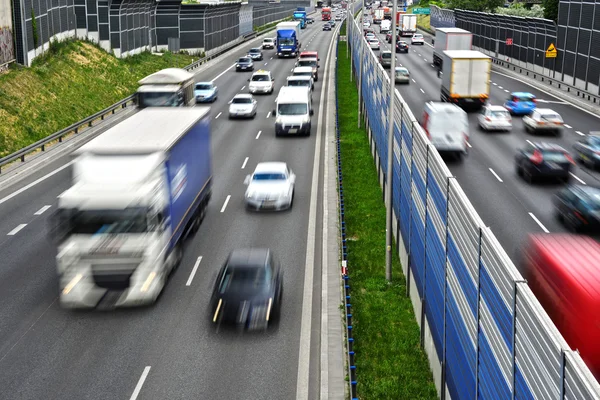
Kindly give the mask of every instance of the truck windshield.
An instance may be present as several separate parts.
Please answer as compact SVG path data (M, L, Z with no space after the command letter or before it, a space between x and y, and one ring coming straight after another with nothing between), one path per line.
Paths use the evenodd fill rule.
M279 104L278 111L279 115L305 115L308 113L308 109L307 104L299 103L291 104Z
M177 107L181 106L183 101L181 97L177 93L167 92L157 92L153 93L149 92L143 92L139 94L139 106L143 108L144 107Z
M81 210L74 213L69 220L69 230L71 234L107 234L130 233L144 233L149 231L146 210L142 209L127 209L125 210Z
M309 87L310 85L310 81L308 80L289 80L288 82L288 86L303 87Z
M282 45L294 45L294 39L292 38L279 38L278 41L279 44Z

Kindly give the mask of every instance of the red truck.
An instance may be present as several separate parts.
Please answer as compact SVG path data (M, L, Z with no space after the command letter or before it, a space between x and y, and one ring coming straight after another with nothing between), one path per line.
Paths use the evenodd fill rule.
M322 21L330 21L331 19L331 8L329 7L323 7L322 10Z
M600 301L600 244L590 237L568 234L531 234L524 254L524 274L531 289L571 348L579 351L582 358L596 378L600 377Z

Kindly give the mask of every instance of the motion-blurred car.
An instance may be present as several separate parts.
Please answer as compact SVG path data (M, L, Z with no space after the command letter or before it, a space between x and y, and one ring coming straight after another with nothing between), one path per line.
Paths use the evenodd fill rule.
M218 87L211 82L199 82L195 84L194 91L194 95L197 103L213 102L217 100L218 94Z
M368 39L368 44L370 48L374 50L378 50L380 49L380 45L379 40L375 38L370 38L372 39Z
M331 31L332 28L330 24L326 23L323 26L322 30L325 31Z
M245 195L245 199L247 208L257 210L265 209L282 210L291 208L293 204L295 183L296 176L287 166L285 162L264 162L257 165L253 174L246 176L244 183L248 186Z
M308 24L313 24L315 20L313 19L315 18L311 18L310 17L306 18L307 25Z
M404 52L408 54L409 52L409 48L408 43L407 43L404 41L398 41L396 45L396 52Z
M510 94L510 97L505 101L504 107L513 115L527 115L531 113L536 107L536 96L530 93L522 92L514 92Z
M385 50L387 51L382 51L379 56L379 61L383 68L387 68L385 69L391 68L392 58L392 53L393 52Z
M229 104L229 119L238 118L255 118L257 111L257 102L251 94L236 94Z
M314 75L312 67L295 67L292 72L292 76L307 76L312 78L313 79L312 88L310 89L314 89Z
M385 39L387 43L391 43L392 41L392 34L393 33L390 32L386 33Z
M408 69L404 67L395 67L395 83L403 83L410 84L410 74Z
M236 70L237 72L242 71L247 71L252 70L254 69L254 65L251 57L241 57L236 64Z
M249 83L248 87L250 93L254 94L259 93L265 93L272 94L274 90L274 79L270 71L264 70L259 70L254 72L252 76L248 81Z
M283 290L283 274L279 262L275 260L271 250L255 248L253 249L236 249L231 252L227 260L220 270L217 276L211 298L210 315L213 323L217 325L231 325L246 330L265 330L272 322L277 320L280 315Z
M574 144L573 147L575 151L575 157L580 161L587 167L592 169L596 169L600 164L600 132L591 132L587 136Z
M520 149L515 157L516 173L530 183L536 178L557 178L565 181L569 181L571 172L574 162L568 151L556 144L544 142L536 142L526 148Z
M306 58L316 58L318 62L320 59L318 56L318 52L316 51L301 51L298 57L299 60Z
M342 19L343 18L339 15L338 14L335 18L335 21L341 21Z
M305 87L310 91L312 96L312 91L314 86L314 82L311 76L288 76L287 79L287 86L298 87Z
M368 21L364 21L363 23L363 27L365 28L369 28L371 25L372 24Z
M312 68L313 73L313 77L315 81L318 81L318 70L319 66L317 58L302 58L296 62L296 67L308 67Z
M254 61L259 61L263 60L263 54L260 48L251 48L248 53L248 56Z
M416 44L424 45L424 38L422 34L414 34L411 39L411 44L415 45Z
M600 231L600 188L587 185L570 185L560 190L553 199L557 216L560 221L572 230L576 232L583 230L596 233Z
M264 38L262 44L262 49L274 49L275 47L275 40L272 38Z
M366 28L368 29L364 29L364 35L366 38L368 34L372 34L371 36L375 37L375 33L373 29L371 28Z
M481 129L486 131L493 130L508 131L512 130L512 119L509 112L504 107L496 105L485 105L482 109L478 117L478 124Z
M554 133L555 135L560 136L562 132L564 123L560 115L551 109L537 108L529 115L523 116L523 123L526 132L533 134L542 133Z
M330 20L329 23L331 26L331 27L335 27L335 21L334 20Z

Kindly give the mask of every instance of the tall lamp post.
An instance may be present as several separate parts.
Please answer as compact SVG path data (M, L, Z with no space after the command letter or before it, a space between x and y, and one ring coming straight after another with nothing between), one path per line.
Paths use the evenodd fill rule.
M392 224L393 212L392 198L393 192L392 188L393 182L393 164L394 122L395 84L396 49L397 35L396 30L397 4L397 0L393 0L392 15L392 22L391 26L392 32L392 46L391 69L389 91L389 106L387 118L388 120L388 137L387 160L386 190L385 194L386 202L386 280L392 281L392 255L393 241Z
M362 86L362 76L363 54L363 46L361 41L361 44L357 50L359 51L359 61L358 88L358 128L362 127L361 126L361 108ZM362 1L361 12L360 14L362 19L364 20L365 16L364 0L360 0Z

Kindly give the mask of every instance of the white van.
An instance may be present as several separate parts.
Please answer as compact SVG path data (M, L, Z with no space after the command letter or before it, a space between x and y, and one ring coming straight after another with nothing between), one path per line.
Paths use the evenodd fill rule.
M303 87L297 87L283 86L280 90L276 100L276 108L271 112L275 119L275 132L276 136L287 134L296 135L310 135L311 129L311 116L313 115L312 102L309 88Z
M293 69L292 76L310 76L313 80L314 81L314 76L313 67L301 66L300 67L296 67ZM313 82L313 86L312 89L314 89L314 84Z
M435 148L441 153L445 152L454 153L460 160L468 151L467 143L469 139L469 126L467 113L457 105L439 102L426 102L421 123L429 139Z
M390 20L385 19L381 21L380 28L380 33L386 33L390 31L391 29L391 25L392 21Z

